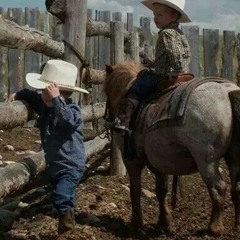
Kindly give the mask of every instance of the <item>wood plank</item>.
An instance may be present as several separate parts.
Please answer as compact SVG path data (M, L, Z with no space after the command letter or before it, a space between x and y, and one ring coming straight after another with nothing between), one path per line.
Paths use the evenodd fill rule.
M226 78L230 80L233 80L233 67L234 53L236 41L235 31L223 31L223 38L222 57L222 64L221 77Z
M111 38L110 44L111 52L110 60L112 65L123 62L124 60L124 24L121 22L110 22ZM110 171L112 175L117 175L122 176L126 175L126 169L123 163L123 148L124 138L118 134L114 132L112 132L111 150L110 165Z
M147 17L141 17L140 19L140 23L141 33L142 41L140 42L140 46L141 48L142 46L144 55L151 59L154 59L153 42L153 37L150 26L151 20L151 18Z
M64 48L63 43L58 42L53 40L47 35L41 31L36 30L36 29L25 26L20 26L17 24L4 18L0 14L0 45L11 48L19 48L25 50L27 49L42 53L48 56L56 58L62 58L64 53Z
M102 36L100 36L99 39L99 50L98 54L99 58L99 69L105 70L105 64L110 64L110 39ZM100 11L99 20L103 22L110 23L111 17L110 11ZM99 96L98 98L99 102L103 102L106 101L106 96L103 90L103 86L99 84L98 88Z
M5 79L6 65L6 55L5 57L6 48L0 46L0 102L4 101L8 93L7 88L5 84ZM0 7L0 14L3 15L4 13L4 8Z
M66 3L66 12L67 16L63 25L63 39L67 42L73 46L80 52L82 56L85 56L85 48L86 34L87 12L87 0L79 0L77 5L75 0L68 0ZM66 47L65 46L64 59L69 62L70 62L80 68L81 64L82 64L80 61L73 52L73 51ZM73 96L73 100L75 103L79 103L82 99L80 94L78 93L74 93ZM76 86L81 87L83 87L79 77L78 75Z
M14 102L4 103L0 103L0 129L11 129L22 125L31 118L32 114L32 111L27 103L23 101L12 101ZM94 119L98 119L104 116L105 110L105 103L97 103L93 105L84 106L81 110L83 121L86 122L92 121Z
M201 76L200 69L200 59L199 40L199 27L197 26L183 26L182 29L188 40L190 46L191 52L191 61L189 65L189 71L194 74L195 77L199 77Z
M27 50L26 52L25 50L25 74L30 73L39 73L41 64L41 54L39 54L39 53ZM25 8L25 24L32 28L39 29L39 21L40 13L38 8Z
M12 164L10 164L3 168L0 168L0 199L2 199L23 190L25 188L28 190L38 185L37 181L43 184L47 184L48 183L39 178L39 173L43 172L46 168L46 164L44 155L43 151L34 154L29 156ZM106 137L103 140L104 134L99 136L92 140L85 142L84 143L85 150L87 158L98 152L102 151L109 143L108 139ZM44 175L43 178L47 178Z
M237 67L238 65L237 70L237 75L236 73L237 83L239 87L240 85L240 33L238 33L237 36L236 48L237 54Z
M218 59L219 43L219 30L211 29L203 29L203 42L204 62L204 76L206 77L215 76L213 77L218 77L219 75L217 63Z
M7 55L8 61L8 92L9 94L14 92L18 90L24 86L24 58L24 53L22 50L16 49L8 49L8 57ZM19 25L23 25L23 20L22 16L23 16L22 8L9 8L7 14L7 18L12 21L18 24Z

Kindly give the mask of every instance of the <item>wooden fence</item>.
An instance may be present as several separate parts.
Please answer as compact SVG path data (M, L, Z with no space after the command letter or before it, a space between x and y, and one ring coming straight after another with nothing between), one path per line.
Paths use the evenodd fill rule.
M239 60L240 51L239 42L239 34L233 31L225 31L221 35L219 30L205 29L200 36L199 26L183 26L183 30L187 36L191 47L192 56L192 60L190 64L190 71L194 73L196 77L209 76L220 76L238 82L240 73ZM144 52L151 57L153 56L154 46L153 36L150 30L150 19L142 17L140 20L140 27L133 27L133 17L132 13L127 13L127 22L123 24L125 30L129 33L135 35L132 39L136 43L131 45L131 41L127 41L117 52L125 52L125 54L116 57L117 59L111 59L112 54L111 39L107 36L91 36L86 38L85 49L85 56L93 69L104 69L105 64L111 64L128 59L139 61L139 52ZM26 85L24 80L26 72L35 72L39 73L41 64L50 58L43 54L28 50L13 49L5 47L0 47L0 101L3 101L7 95ZM10 8L5 11L0 6L0 12L5 18L15 22L20 25L27 25L32 28L40 30L48 34L54 40L61 42L63 37L59 20L47 12L39 12L38 8L27 8L23 9L15 8ZM95 11L88 9L88 18L110 24L112 20L122 22L122 14L118 12L112 13L108 11ZM103 94L101 84L93 87L93 102L100 102L105 101L105 97ZM116 30L116 41L120 41L121 28ZM138 49L129 50L132 46Z
M29 50L14 49L6 47L0 47L0 101L3 101L5 96L25 86L25 82L24 80L26 73L31 72L39 73L41 65L50 58L41 53L39 53ZM42 12L40 13L38 8L25 8L25 10L18 8L10 8L5 11L0 6L0 14L2 14L5 19L8 19L16 23L21 26L26 25L30 27L47 33L53 40L61 42L63 38L62 29L58 19L47 12ZM105 64L109 64L114 63L115 59L111 59L110 49L111 47L111 41L107 32L104 36L92 36L86 38L85 49L85 57L89 62L91 67L95 69L104 69ZM132 13L127 13L127 22L122 24L122 15L120 12L116 12L112 13L108 11L94 11L89 8L87 14L89 19L96 21L106 22L109 25L111 21L116 21L121 22L119 26L120 28L124 27L124 31L131 33L137 42L139 27L133 27L133 17ZM152 50L148 50L151 46L146 47L151 42L147 39L153 38L147 23L150 19L142 17L142 23L140 27L147 41L140 43L140 44L145 46L145 51L152 52ZM102 93L101 86L94 87L93 98L94 102L100 102L106 99L105 98ZM136 55L126 54L122 60L130 58L139 62L139 49L143 48L139 44L139 48L131 51ZM116 28L116 38L117 42L121 38L122 30ZM129 40L128 48L134 47ZM119 52L124 51L124 47Z
M17 90L25 85L24 77L27 72L35 72L39 73L41 64L46 61L49 57L56 58L68 57L65 59L74 63L80 65L68 52L64 46L62 40L72 40L71 43L78 45L77 48L83 51L85 58L90 62L92 79L96 85L93 89L93 102L105 102L105 97L102 93L102 89L101 84L104 80L105 71L103 71L105 64L113 64L121 62L127 59L138 61L140 54L145 54L153 58L154 48L154 36L152 36L150 29L150 19L142 17L140 20L140 27L133 27L133 16L131 13L127 14L127 23L122 23L122 13L111 13L107 11L95 11L94 15L92 10L87 10L87 0L80 0L77 8L74 0L68 0L66 8L62 11L71 12L71 17L68 18L64 24L60 24L56 17L51 16L49 13L40 13L38 9L26 8L24 13L22 9L9 9L5 11L0 7L0 13L4 14L0 18L0 52L0 99L3 100L5 95ZM184 26L183 30L187 36L191 47L192 59L190 66L190 70L196 77L209 76L221 76L239 82L240 74L240 35L232 31L224 31L222 36L218 30L204 29L202 35L200 35L198 26ZM0 115L0 124L1 128L9 128L17 126L28 120L29 112L25 105L21 102L11 103L0 103L0 112L5 113ZM88 106L83 107L84 122L92 121L92 111L95 110L95 118L99 119L103 116L104 110L104 104ZM116 163L111 162L111 168L115 168L115 173L122 175L124 171L120 164L120 160L116 161L120 155L117 144L112 147L112 158ZM105 142L97 136L94 142L84 142L88 146L89 157L95 151L99 151L99 146L105 146ZM28 157L38 166L37 162L44 161L44 155L40 153L36 156ZM0 197L10 193L4 187ZM16 185L13 181L11 192L16 190ZM26 185L27 179L17 188ZM15 122L11 121L15 116ZM115 139L113 135L113 143L115 143ZM89 19L85 16L86 11ZM25 27L20 27L23 25L28 25ZM29 171L29 175L33 174Z
M39 73L41 64L50 58L62 58L75 64L79 67L81 64L72 53L69 53L69 49L64 46L62 39L68 41L85 54L85 58L88 59L91 67L90 71L95 85L93 89L92 99L74 99L78 102L80 100L86 105L90 102L105 102L105 97L102 93L102 89L101 84L104 80L105 71L102 70L105 64L114 64L122 62L128 59L139 61L139 56L141 52L153 58L154 48L154 37L151 33L150 28L150 19L142 17L140 20L140 27L133 27L133 15L130 13L126 15L127 22L122 22L122 14L117 12L112 14L108 11L95 11L94 15L92 10L87 10L87 0L78 0L78 7L75 0L68 0L65 11L71 13L62 25L60 20L46 12L40 13L38 9L26 8L24 13L22 9L9 9L5 11L0 7L0 12L4 17L0 16L0 59L0 98L3 100L5 96L23 87L25 83L24 79L27 72L35 72ZM199 26L183 26L183 30L187 36L190 44L192 55L192 60L190 66L190 70L196 77L209 76L220 76L239 82L240 70L239 64L240 60L240 35L232 31L224 31L222 35L218 30L204 29L203 34L199 34ZM22 107L22 105L6 105L2 104L0 107L6 112L11 107L11 117L17 117L14 126L20 125L27 120L27 108ZM0 126L8 126L9 119L8 114L2 114L0 117ZM112 157L115 161L120 156L119 149L112 147ZM98 119L103 115L103 107L94 106L92 107L99 109ZM115 172L122 173L118 163L112 168L116 167ZM79 87L82 83L78 80Z

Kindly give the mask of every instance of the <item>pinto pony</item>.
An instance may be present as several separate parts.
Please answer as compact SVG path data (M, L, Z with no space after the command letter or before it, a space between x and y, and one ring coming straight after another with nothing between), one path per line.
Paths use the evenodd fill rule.
M225 158L229 170L231 181L231 194L235 210L235 226L240 227L240 121L240 90L238 86L230 81L226 80L222 83L211 81L204 83L193 89L189 97L185 113L185 120L184 124L170 127L158 127L151 131L146 131L147 117L140 121L144 124L136 124L133 136L133 140L136 151L136 156L132 159L123 159L128 173L130 181L130 194L132 206L132 218L131 222L134 228L140 230L143 224L140 200L141 188L141 172L146 165L153 171L156 177L156 193L159 204L159 219L156 227L163 228L171 232L174 228L171 212L167 202L167 174L180 175L191 174L199 172L208 190L212 203L212 209L209 227L210 234L217 236L223 233L224 229L223 222L223 206L225 194L227 186L223 180L219 170L219 162L221 158ZM107 75L105 81L104 89L108 98L110 113L114 116L119 103L135 79L142 66L133 62L127 62L125 63L106 67ZM143 118L140 113L139 119Z

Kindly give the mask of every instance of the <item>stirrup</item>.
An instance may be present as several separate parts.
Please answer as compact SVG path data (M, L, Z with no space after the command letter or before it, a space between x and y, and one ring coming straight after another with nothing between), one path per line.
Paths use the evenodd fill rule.
M128 128L124 126L120 125L114 125L113 130L114 131L118 133L120 133L124 136L127 134L129 137L132 133L132 131Z

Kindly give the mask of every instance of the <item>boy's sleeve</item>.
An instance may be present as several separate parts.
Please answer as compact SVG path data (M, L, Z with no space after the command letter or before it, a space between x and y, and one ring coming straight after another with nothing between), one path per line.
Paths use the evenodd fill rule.
M28 89L24 89L17 92L16 93L15 100L22 100L26 101L35 112L40 115L42 111L43 106L44 104L41 98L41 95L35 92Z
M162 36L165 45L165 49L169 57L170 65L174 72L183 72L183 68L182 63L183 57L186 53L186 50L183 45L182 41L179 37L172 33L168 31L164 31Z
M82 120L81 111L79 106L75 104L66 104L65 100L64 99L60 97L57 97L53 99L53 103L55 112L55 115L58 120L59 125L63 127L72 128L77 128L83 122Z

